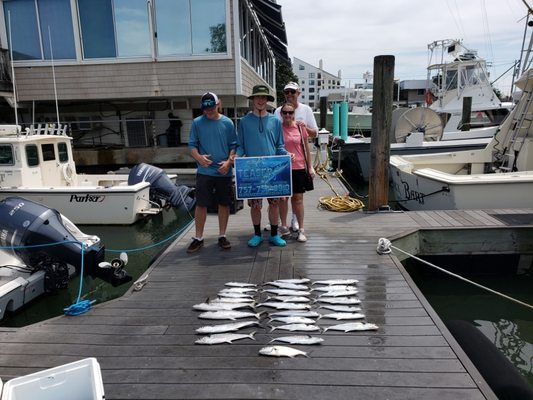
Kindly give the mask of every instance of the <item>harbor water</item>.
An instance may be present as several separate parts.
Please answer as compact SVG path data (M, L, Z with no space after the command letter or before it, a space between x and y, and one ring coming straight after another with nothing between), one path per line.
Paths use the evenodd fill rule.
M121 251L127 252L129 260L125 269L132 278L132 281L116 287L98 278L84 276L81 300L88 300L100 303L116 298L122 295L130 288L132 283L142 275L157 257L193 221L193 216L187 213L173 209L168 209L157 215L141 220L134 224L126 226L114 225L78 225L82 232L99 236L106 250L106 261L119 257ZM43 296L28 304L13 314L7 313L0 325L8 327L21 327L63 314L65 308L76 302L79 291L80 277L74 277L70 282L68 288Z

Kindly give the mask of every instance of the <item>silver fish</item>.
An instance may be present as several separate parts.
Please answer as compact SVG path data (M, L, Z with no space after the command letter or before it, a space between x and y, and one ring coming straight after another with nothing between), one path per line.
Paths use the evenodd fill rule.
M322 303L335 304L351 305L360 304L361 300L351 297L320 297L319 296L318 301Z
M318 308L321 308L326 309L338 312L356 312L361 311L361 307L356 307L345 305L322 305Z
M321 314L315 311L303 310L281 310L283 311L272 312L274 313L269 313L269 316L273 317L280 316L297 316L313 318L320 318Z
M309 331L307 332L316 331L321 331L320 327L316 326L317 325L312 325L300 323L295 323L291 324L276 326L271 326L271 328L270 332L273 332L275 330L301 331Z
M337 290L324 292L319 295L319 297L343 297L356 295L359 291L354 289L355 290Z
M331 279L329 280L320 280L312 282L312 285L319 285L317 284L324 285L353 285L359 282L358 280L354 279Z
M307 304L298 303L278 302L272 302L268 301L266 302L257 304L257 307L261 307L261 306L279 309L292 310L308 310L312 307L311 306Z
M320 291L324 292L335 291L348 291L357 290L357 287L350 285L331 285L329 286L322 286L311 289L313 291Z
M193 309L201 311L208 311L229 310L234 310L244 308L253 308L253 305L249 303L230 303L216 302L214 303L202 303L193 305Z
M286 346L281 346L276 345L272 346L268 346L264 347L259 350L259 354L261 355L277 357L288 357L292 358L300 355L308 357L306 352Z
M291 344L305 345L309 345L320 344L325 339L309 335L292 335L294 336L289 336L277 337L271 340L269 343L276 341L283 342Z
M316 322L315 320L307 317L297 316L278 316L276 317L272 317L269 322L282 322L286 324L299 324L297 323L306 324L315 324Z
M285 283L302 284L310 282L311 280L307 278L293 278L289 279L279 279L272 282L282 283Z
M218 333L231 332L236 331L240 329L254 325L259 325L259 321L241 321L243 322L238 322L208 326L204 326L196 329L197 333L205 334Z
M300 290L280 289L265 289L264 291L269 293L273 293L277 295L286 296L307 296L311 295L311 292L307 291Z
M325 328L324 331L325 332L329 330L334 330L347 332L354 331L358 331L377 330L378 326L374 324L368 323L355 322L351 323L347 323L335 325L330 326Z
M254 288L258 285L252 283L238 282L228 282L224 284L226 285L224 286L233 287L247 287Z
M249 294L241 293L223 292L221 293L219 292L218 296L222 298L240 298L253 299L253 296Z
M258 289L249 287L231 287L227 288L221 289L219 293L244 293L257 292Z
M273 300L274 301L288 302L297 303L306 303L310 302L310 299L306 297L302 296L274 296L270 297L267 297L267 301Z
M361 313L352 313L343 312L339 313L334 313L326 314L322 316L324 318L340 320L358 319L362 319L365 318L365 315Z
M264 284L267 285L275 286L282 289L299 290L308 290L309 288L308 286L301 284L297 284L293 283L276 281L271 281L273 282L268 282Z
M260 315L263 313L256 313L240 311L235 311L225 310L223 311L208 311L198 315L198 318L205 319L211 319L215 320L219 319L221 320L223 319L234 320L242 318L253 317L260 319Z
M236 298L230 297L221 297L219 298L215 298L207 301L207 302L212 304L223 303L245 303L253 305L255 304L255 300L253 298L245 297L234 297Z
M256 340L254 336L256 331L249 334L238 334L226 333L214 334L209 336L205 336L195 341L195 344L202 344L211 345L225 343L231 343L234 341L249 338L253 340Z

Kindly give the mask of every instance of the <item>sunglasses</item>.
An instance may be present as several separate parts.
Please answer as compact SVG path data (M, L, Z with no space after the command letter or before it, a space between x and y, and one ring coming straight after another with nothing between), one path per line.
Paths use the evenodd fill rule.
M284 93L287 94L295 94L296 92L296 90L292 89L287 89L289 90L285 90Z
M294 113L294 111L282 111L280 112L284 115L293 115Z

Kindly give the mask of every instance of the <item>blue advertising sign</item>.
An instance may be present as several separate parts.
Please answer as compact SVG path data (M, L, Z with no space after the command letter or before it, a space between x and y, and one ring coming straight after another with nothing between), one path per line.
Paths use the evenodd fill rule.
M235 171L236 199L242 199L268 198L277 197L288 197L292 196L292 185L291 162L289 154L282 156L248 157L239 157L235 159Z

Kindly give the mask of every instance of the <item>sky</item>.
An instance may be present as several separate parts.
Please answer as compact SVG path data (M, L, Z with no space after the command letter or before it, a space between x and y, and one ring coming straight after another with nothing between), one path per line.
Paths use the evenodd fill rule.
M289 57L295 57L317 67L322 59L324 71L337 75L340 69L342 82L346 86L364 82L363 75L367 71L372 74L374 58L379 55L393 55L395 59L395 78L400 80L427 79L428 44L442 39L461 39L467 48L478 51L478 56L487 60L491 64L489 68L490 80L494 81L508 69L520 58L527 10L523 0L276 0L282 7L282 16L286 26ZM509 94L512 84L512 72L505 75L493 84L505 94ZM526 37L527 44L533 28L529 28ZM532 8L533 0L525 0Z

